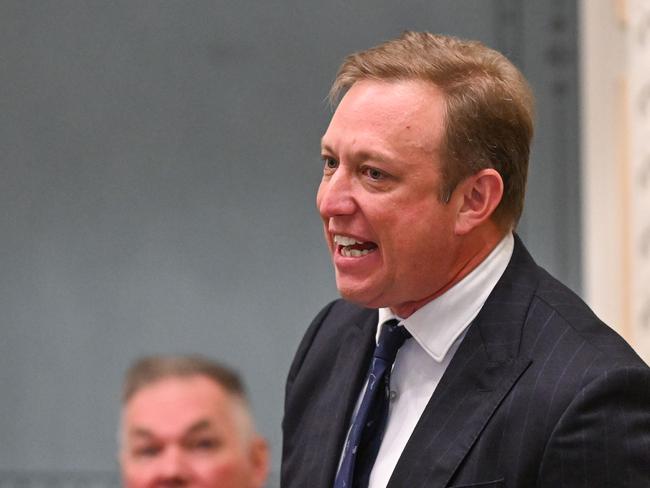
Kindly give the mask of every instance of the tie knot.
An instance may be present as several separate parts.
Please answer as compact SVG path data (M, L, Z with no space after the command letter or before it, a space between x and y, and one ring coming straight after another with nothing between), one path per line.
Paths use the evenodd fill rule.
M393 319L383 323L380 332L376 349L374 355L374 357L382 359L386 361L391 365L394 361L398 350L402 346L406 339L410 338L411 334L407 331L405 327L397 325L400 323L397 320Z

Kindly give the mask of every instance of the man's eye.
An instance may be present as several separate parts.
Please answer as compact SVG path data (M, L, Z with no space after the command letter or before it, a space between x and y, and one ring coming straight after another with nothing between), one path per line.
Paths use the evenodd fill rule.
M157 446L143 446L134 448L133 452L135 457L142 458L154 457L159 454L161 449Z
M210 451L216 449L219 445L218 439L208 438L200 438L202 439L197 439L190 442L189 445L192 450L201 451Z
M332 158L326 157L324 157L323 160L325 168L330 170L335 169L338 167L338 161Z
M385 174L381 171L374 168L365 168L363 172L367 176L371 179L374 180L380 180L384 178Z

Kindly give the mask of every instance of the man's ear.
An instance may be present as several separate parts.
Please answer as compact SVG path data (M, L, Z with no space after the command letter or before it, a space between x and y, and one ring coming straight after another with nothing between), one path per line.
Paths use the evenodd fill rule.
M256 435L251 444L250 457L252 473L251 474L251 481L253 487L260 488L264 486L268 476L269 466L270 460L268 444L265 439L260 436Z
M486 168L468 177L460 183L454 192L459 204L456 220L455 231L457 235L464 235L488 221L501 201L504 189L503 181L499 173L491 168Z

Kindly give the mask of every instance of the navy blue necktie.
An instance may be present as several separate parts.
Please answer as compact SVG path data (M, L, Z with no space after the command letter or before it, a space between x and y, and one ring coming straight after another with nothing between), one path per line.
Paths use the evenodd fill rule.
M367 378L367 385L361 403L352 423L344 449L343 458L334 483L334 488L358 488L367 487L370 474L380 447L388 415L389 397L389 377L398 350L410 335L404 327L398 327L398 320L389 320L383 324Z

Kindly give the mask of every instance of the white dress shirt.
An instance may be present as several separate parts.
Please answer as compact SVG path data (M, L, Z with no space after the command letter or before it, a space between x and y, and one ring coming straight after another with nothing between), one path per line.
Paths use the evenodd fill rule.
M408 340L398 352L390 378L391 400L387 425L380 449L370 476L369 488L385 488L405 446L447 367L461 342L470 323L476 316L505 270L513 252L514 238L509 232L483 262L462 280L443 294L419 309L406 319L398 318L389 308L379 309L378 329L386 320L397 318L413 336L413 340ZM359 397L363 396L364 387Z

